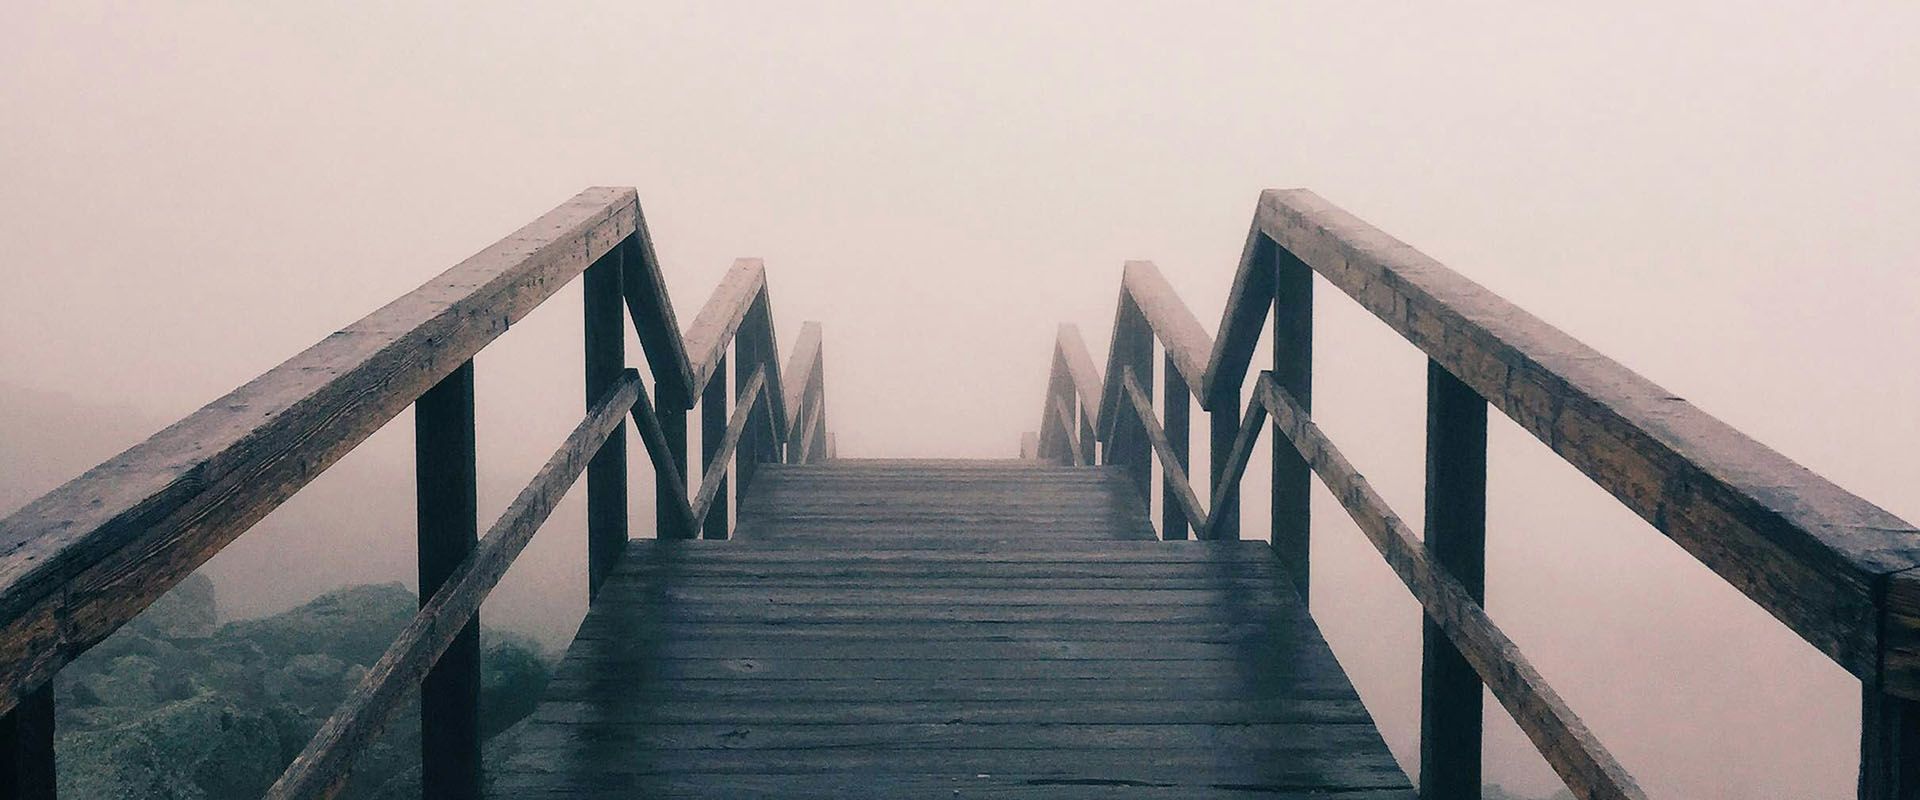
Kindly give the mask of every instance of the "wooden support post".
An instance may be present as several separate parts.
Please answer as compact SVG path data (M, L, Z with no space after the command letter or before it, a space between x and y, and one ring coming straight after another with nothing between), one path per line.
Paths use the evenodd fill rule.
M54 746L55 715L53 686L50 681L20 700L10 712L0 716L0 797L28 800L53 800L56 796L56 770Z
M1165 406L1163 427L1177 459L1181 471L1185 472L1190 466L1190 415L1192 400L1187 382L1176 366L1173 356L1169 352L1164 361L1163 402ZM1189 525L1184 513L1171 499L1179 489L1171 481L1172 470L1165 470L1168 479L1163 482L1163 498L1169 499L1163 503L1162 524L1163 538L1169 540L1186 539Z
M1425 545L1435 564L1456 578L1477 603L1484 604L1487 461L1487 401L1437 363L1428 362ZM1483 691L1480 678L1436 622L1423 619L1420 796L1423 800L1479 800L1482 789L1482 747Z
M420 396L415 405L416 510L419 601L424 608L456 568L478 545L474 367L470 360ZM479 708L482 676L478 613L466 621L444 654L436 661L421 682L421 737L422 797L428 800L465 800L481 796Z
M1069 403L1069 407L1075 409L1078 428L1079 464L1091 466L1097 463L1097 442L1093 422L1086 408L1079 403L1077 396Z
M1873 681L1864 681L1863 686L1861 760L1858 779L1858 797L1862 800L1910 800L1920 796L1920 702L1883 694Z
M595 402L618 382L625 367L622 274L622 256L629 248L617 248L587 269L583 277L585 356L585 407L591 411ZM623 431L616 431L590 460L586 475L588 546L588 588L590 597L595 595L625 548L629 537L626 439Z
M759 410L756 406L735 451L736 496L744 500L756 467L760 450L759 439L765 436L765 427L759 423ZM757 340L745 333L754 316L750 310L734 339L733 351L735 387L735 403L755 403L755 398L742 395L754 370L762 361Z
M1123 300L1119 321L1121 335L1117 344L1122 347L1121 369L1131 368L1142 388L1150 398L1154 384L1154 336L1149 322L1130 296ZM1146 432L1145 422L1123 397L1117 406L1120 410L1120 425L1116 426L1116 440L1121 449L1120 460L1131 472L1132 481L1144 504L1151 508L1153 453ZM1116 380L1118 376L1109 376L1108 381Z
M702 432L701 483L714 479L705 472L714 465L714 458L719 452L730 416L726 358L722 357L717 363L713 373L702 393L701 404ZM702 539L726 539L729 533L728 478L723 474L716 477L720 481L717 493L702 525ZM722 472L728 468L722 463L719 468Z
M679 389L664 381L655 381L655 398L656 414L671 457L681 481L678 496L688 496L688 452L689 448L688 413L689 403ZM675 491L666 485L667 477L656 475L656 522L659 538L692 539L693 531L687 529L678 512L671 507L671 499Z
M1240 415L1240 391L1237 385L1230 388L1217 388L1213 402L1215 406L1209 413L1210 440L1209 444L1210 466L1209 494L1217 497L1220 484L1226 480L1239 480L1227 474L1231 467L1231 454L1239 433ZM1209 534L1210 538L1237 541L1240 537L1240 493L1237 487L1224 500L1216 499L1219 509L1208 509L1217 520Z
M1312 269L1276 246L1267 250L1274 255L1274 377L1279 386L1295 399L1304 413L1311 413L1312 337ZM1303 604L1310 604L1310 490L1313 477L1308 464L1293 447L1276 446L1272 448L1272 545L1283 562Z

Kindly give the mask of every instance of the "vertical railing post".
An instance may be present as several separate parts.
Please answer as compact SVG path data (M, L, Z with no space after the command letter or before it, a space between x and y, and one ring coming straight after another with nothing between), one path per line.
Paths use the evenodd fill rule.
M1209 424L1209 495L1216 494L1230 467L1231 451L1238 436L1241 417L1239 384L1215 386L1210 401L1214 407L1208 412ZM1208 510L1215 517L1210 530L1203 533L1210 538L1237 541L1240 537L1240 493L1236 486L1220 503L1220 508Z
M727 360L724 355L718 361L701 394L701 420L702 466L701 483L717 479L719 488L702 524L702 537L708 539L726 539L729 531L729 488L725 464L719 464L719 470L724 474L717 476L708 476L705 471L714 465L714 459L722 445L729 419Z
M1122 349L1117 365L1118 370L1131 369L1137 381L1150 399L1153 388L1154 339L1150 324L1133 299L1129 295L1122 300L1118 324L1121 335L1117 343ZM1123 389L1116 404L1121 412L1120 425L1116 427L1116 438L1121 447L1121 460L1132 472L1131 477L1143 503L1150 508L1152 495L1152 446L1147 436L1145 422L1135 410ZM1108 381L1122 380L1122 375L1113 375Z
M622 276L625 247L616 248L586 270L584 277L585 398L587 410L616 383L625 367ZM590 460L586 474L589 596L595 595L628 543L628 515L626 439L622 429L609 438Z
M22 800L53 800L56 796L56 769L54 745L55 719L53 684L49 681L20 700L11 711L0 717L0 797L15 798Z
M1487 401L1437 363L1429 362L1427 380L1425 526L1425 546L1437 565L1445 569L1469 591L1476 602L1484 602L1487 459ZM1435 621L1423 618L1420 787L1421 800L1477 800L1481 797L1483 688L1478 676Z
M1165 405L1163 427L1182 471L1186 472L1190 464L1190 420L1191 401L1187 382L1179 370L1170 352L1164 358L1163 401ZM1175 488L1168 471L1168 478L1163 483L1162 496L1167 500L1163 503L1162 524L1163 538L1170 540L1186 539L1189 523L1183 511L1172 499L1179 490Z
M1858 779L1858 797L1862 800L1910 800L1920 796L1920 702L1885 694L1874 680L1863 681L1861 757Z
M474 367L471 359L419 397L415 405L416 508L419 603L424 607L478 543ZM477 800L481 793L479 709L482 676L478 613L467 620L449 647L428 672L421 683L421 796L426 800Z
M1275 278L1273 317L1274 334L1273 373L1277 384L1296 400L1303 412L1311 413L1312 339L1312 269L1277 246L1264 249L1275 257L1271 260ZM1303 604L1310 603L1310 519L1309 506L1312 472L1295 448L1275 445L1272 449L1272 545L1285 566Z
M656 417L666 441L668 453L682 484L676 496L663 476L656 476L656 529L660 538L686 539L693 535L674 506L674 497L688 497L688 409L690 405L681 388L668 381L656 381L655 388Z
M1077 390L1070 389L1073 398L1069 401L1069 408L1074 410L1078 428L1079 463L1088 466L1096 464L1097 450L1095 428L1088 409L1080 404Z
M754 473L760 448L759 439L766 434L759 416L759 408L749 410L749 419L735 452L736 493L741 499L745 497ZM735 404L755 402L743 394L754 370L762 361L757 340L746 333L753 317L750 309L734 338Z
M805 448L807 463L814 463L824 456L826 434L828 421L824 383L824 341L816 352L815 360L809 372L811 376L808 392L813 398L814 414L818 420L814 428L812 441L808 442Z

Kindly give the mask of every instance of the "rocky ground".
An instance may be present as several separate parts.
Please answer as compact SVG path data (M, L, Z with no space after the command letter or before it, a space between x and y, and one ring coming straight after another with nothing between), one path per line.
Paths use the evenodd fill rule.
M138 618L65 668L57 682L59 790L64 798L218 800L259 797L384 651L418 606L414 595L399 584L363 585L330 592L296 609L269 617L218 624L216 592L212 581L194 575ZM529 712L549 678L552 662L530 639L483 628L482 731L492 738ZM418 707L400 713L381 741L362 753L343 798L417 797ZM511 746L511 735L489 741L489 760Z

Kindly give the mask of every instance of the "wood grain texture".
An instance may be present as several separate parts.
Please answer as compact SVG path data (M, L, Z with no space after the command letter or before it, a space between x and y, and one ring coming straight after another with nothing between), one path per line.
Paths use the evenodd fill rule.
M1421 604L1428 618L1438 625L1570 789L1581 800L1626 800L1646 797L1628 773L1583 724L1480 605L1467 587L1437 564L1425 546L1267 372L1255 384L1256 398L1266 405L1276 427L1303 457Z
M1098 413L1103 389L1101 376L1090 355L1078 327L1071 324L1063 324L1057 329L1056 348L1064 361L1082 412L1093 426L1098 427Z
M1304 189L1264 192L1255 223L1259 231L1345 292L1601 486L1817 648L1863 679L1873 679L1880 661L1876 585L1885 575L1920 566L1920 530L1828 481L1455 272ZM1888 691L1915 693L1913 685L1889 682Z
M645 395L638 374L630 369L611 387L492 526L475 550L455 568L353 691L265 795L276 800L332 797L343 786L356 755L374 740L395 711L477 613L483 601L582 472L592 456Z
M1160 424L1155 418L1150 397L1135 378L1130 368L1122 368L1122 384L1128 400L1144 425L1147 439L1160 459L1172 500L1177 504L1189 523L1196 529L1205 528L1208 516L1187 480L1181 461Z
M1230 447L1216 449L1216 460L1220 465L1216 471L1212 487L1213 493L1207 520L1200 538L1209 539L1230 539L1238 537L1226 535L1222 528L1236 509L1239 486L1252 457L1253 448L1266 421L1266 405L1256 397L1248 406L1244 417L1238 425ZM1222 408L1210 413L1225 414L1230 410Z
M1412 789L1263 542L1158 542L1123 470L1027 462L849 461L826 466L766 465L742 504L739 536L728 542L637 540L582 626L540 705L522 730L522 751L501 766L493 791L512 797L677 797L1128 798L1323 797L1412 800ZM1052 522L1109 519L1102 538L1083 537ZM886 519L921 519L872 536L846 539L847 526L883 527Z
M756 406L764 401L766 392L765 369L757 367L741 390L742 401L734 409L716 449L703 470L704 478L696 496L690 505L689 518L704 521L726 483L726 464L732 458Z
M47 680L58 667L123 624L406 407L587 267L635 232L639 205L632 189L596 188L584 192L411 292L0 521L0 713Z
M1169 358L1198 399L1205 387L1201 385L1213 345L1212 339L1158 268L1151 261L1127 261L1123 267L1123 286L1139 307Z

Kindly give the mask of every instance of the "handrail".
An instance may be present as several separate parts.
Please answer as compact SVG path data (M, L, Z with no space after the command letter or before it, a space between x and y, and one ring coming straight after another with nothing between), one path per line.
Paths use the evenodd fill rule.
M655 471L661 537L726 536L727 459L733 456L742 489L758 463L781 460L787 446L831 458L834 438L826 430L819 324L808 322L801 382L812 446L790 440L797 427L787 406L764 266L757 258L737 261L685 333L680 332L634 189L590 188L504 239L143 442L0 520L0 737L10 769L0 771L0 796L52 797L52 678L59 668L113 632L403 410L416 403L422 610L276 786L275 797L325 797L337 789L353 758L412 687L449 715L423 714L423 779L456 796L478 791L478 716L468 689L479 686L478 606L574 479L587 476L589 592L604 580L628 539L623 417L633 417ZM473 356L571 280L583 276L588 416L482 540L474 529ZM701 487L688 499L686 411L697 406L726 425L705 441ZM660 400L653 404L622 352L626 321L633 322ZM730 345L740 373L740 397L728 397L723 377Z
M115 630L461 365L562 286L635 232L638 201L632 189L590 188L513 234L146 440L0 520L0 713L9 710L68 661Z
M1479 609L1484 559L1485 407L1499 409L1811 644L1863 680L1862 797L1880 798L1915 789L1910 766L1920 761L1920 530L1807 470L1415 250L1302 189L1262 193L1215 340L1208 337L1153 264L1131 260L1125 266L1106 373L1095 403L1077 402L1080 418L1097 420L1102 463L1126 466L1144 496L1156 455L1165 475L1167 510L1161 529L1172 539L1189 523L1199 538L1236 538L1240 483L1259 430L1268 416L1294 447L1274 448L1273 546L1304 600L1308 583L1307 489L1314 474L1328 485L1424 606L1431 635L1423 663L1423 749L1423 796L1478 788L1480 683L1492 688L1578 797L1638 797L1640 792ZM1428 525L1425 541L1416 540L1311 423L1312 290L1315 273L1360 303L1430 357ZM1185 414L1189 396L1212 416L1210 504L1203 510L1186 478ZM1040 458L1066 461L1055 399L1074 405L1077 393L1064 390L1058 340L1038 437ZM1262 372L1243 418L1238 398L1270 312L1276 316L1273 372ZM1168 431L1154 417L1152 391L1156 343L1164 352Z

